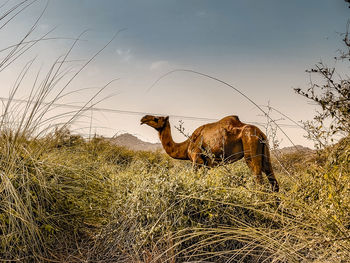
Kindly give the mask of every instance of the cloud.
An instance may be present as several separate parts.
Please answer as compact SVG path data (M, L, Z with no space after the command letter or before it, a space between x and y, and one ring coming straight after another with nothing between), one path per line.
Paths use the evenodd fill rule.
M118 49L114 52L121 58L122 61L126 62L130 62L131 58L132 58L132 54L130 49Z
M165 60L158 60L160 61L155 61L151 63L150 68L151 71L155 71L160 70L166 68L167 70L170 66L169 62Z

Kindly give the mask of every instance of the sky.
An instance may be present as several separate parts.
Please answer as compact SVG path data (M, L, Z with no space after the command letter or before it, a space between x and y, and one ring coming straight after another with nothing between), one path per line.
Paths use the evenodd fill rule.
M188 72L178 71L168 74L171 70L180 69L193 70L219 79L237 88L264 110L268 104L297 122L311 120L317 108L295 92L293 88L308 89L310 78L305 71L321 60L333 66L333 58L342 46L340 32L344 32L350 12L345 2L340 0L298 0L292 1L270 0L263 1L257 0L146 0L38 0L22 12L0 31L0 50L18 42L43 12L36 29L30 37L34 39L52 30L48 36L56 39L41 41L7 68L0 72L1 83L0 97L7 98L22 67L32 59L36 59L15 98L26 100L39 69L44 73L58 57L66 53L76 38L83 33L69 57L70 64L75 70L102 48L117 34L115 38L97 57L92 60L66 88L67 92L87 88L64 97L59 103L74 105L84 105L102 86L116 78L97 98L100 102L94 107L109 110L89 111L70 128L83 134L95 133L106 136L128 132L144 140L154 142L159 141L156 131L149 127L139 125L143 113L153 113L161 115L170 115L175 140L180 141L186 138L174 128L183 120L186 133L191 133L196 127L228 115L238 115L243 122L257 124L264 131L267 118L255 105L230 87L212 79ZM270 112L272 118L278 122L293 143L311 147L313 143L304 138L305 132L276 112ZM0 0L0 14L20 1L12 0L8 1ZM292 142L279 130L277 136L283 146L289 146ZM4 50L0 55L5 56Z

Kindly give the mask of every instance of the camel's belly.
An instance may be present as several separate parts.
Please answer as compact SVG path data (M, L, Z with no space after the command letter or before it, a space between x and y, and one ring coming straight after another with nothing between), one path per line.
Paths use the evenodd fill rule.
M228 162L234 162L239 160L243 158L244 156L243 146L241 142L226 146L224 150L225 161Z
M207 135L204 136L202 135L195 138L192 142L189 147L189 155L195 156L195 152L207 163L223 163L234 162L244 157L243 146L240 136L240 130L233 130L229 132L224 129L215 129L211 130L208 128L201 131Z
M215 164L224 163L232 163L239 160L243 158L244 156L243 146L241 142L231 142L233 143L228 143L225 145L216 145L211 147L207 145L205 145L205 150L202 149L201 154L202 158L206 160L207 163L213 163L213 160Z

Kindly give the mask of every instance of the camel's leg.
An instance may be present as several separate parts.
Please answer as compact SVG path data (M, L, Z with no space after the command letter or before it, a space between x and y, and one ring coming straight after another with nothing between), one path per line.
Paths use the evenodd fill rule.
M261 185L263 184L262 171L262 157L261 153L262 149L261 145L259 142L259 138L250 129L246 131L244 131L244 135L242 138L244 157L248 166L252 171L254 174L256 178L256 182Z
M259 141L260 144L262 149L261 154L262 152L262 169L263 171L266 175L270 184L271 184L272 189L274 192L278 192L279 190L279 186L276 178L273 172L270 155L269 148L266 142L263 142Z
M197 171L199 167L204 165L205 162L204 161L202 157L201 156L201 152L199 148L198 150L194 150L189 154L190 156L191 161L192 159L192 169L195 171Z
M266 175L272 187L272 190L275 192L279 192L279 186L276 178L273 172L271 164L269 158L267 156L263 157L268 159L264 160L263 169L263 171ZM263 146L266 147L267 147L267 145Z
M251 170L255 176L256 182L259 184L263 184L262 172L262 168L261 166L262 160L261 156L254 154L256 153L251 154L249 151L245 150L244 155L245 160L248 166Z
M264 157L263 170L267 177L272 187L272 191L277 193L278 191L279 193L279 185L273 172L271 164L269 158L265 159L266 157L270 157L265 155ZM277 195L275 198L276 205L279 206L281 201L280 200ZM267 145L263 146L266 147L267 147Z
M248 165L252 171L255 176L256 180L257 183L261 185L263 184L262 170L261 163L261 156L260 158L256 156L250 155L252 156L245 156L246 161ZM248 162L247 160L248 158Z
M244 131L243 135L242 140L244 152L244 156L248 165L253 172L256 177L257 183L261 184L263 183L262 172L266 174L273 191L278 192L279 190L279 186L275 176L273 172L270 160L270 156L268 147L265 143L260 140L262 140L258 135L254 127L249 127Z

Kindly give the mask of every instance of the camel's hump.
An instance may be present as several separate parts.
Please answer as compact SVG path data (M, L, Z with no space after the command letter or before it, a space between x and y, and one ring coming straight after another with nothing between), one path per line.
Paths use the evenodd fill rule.
M240 122L240 120L238 116L236 115L229 115L231 116L227 116L220 120L219 121L219 122L228 120L233 121Z

